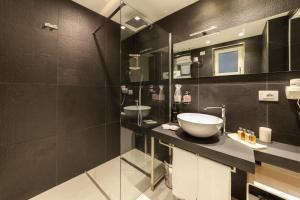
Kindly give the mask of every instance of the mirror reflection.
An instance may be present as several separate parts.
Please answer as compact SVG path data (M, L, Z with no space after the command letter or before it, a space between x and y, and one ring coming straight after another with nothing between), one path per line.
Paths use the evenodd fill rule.
M277 15L251 22L227 29L219 31L217 26L211 26L205 30L201 30L195 33L190 34L190 39L176 43L174 45L173 75L174 79L179 79L205 77L233 75L253 74L274 72L294 70L300 69L299 58L297 50L300 44L299 39L300 31L299 18L300 15L298 10L294 10Z

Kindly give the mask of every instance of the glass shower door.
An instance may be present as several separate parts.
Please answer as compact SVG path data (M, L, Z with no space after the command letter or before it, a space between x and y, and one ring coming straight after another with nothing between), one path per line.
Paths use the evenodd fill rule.
M121 86L120 91L121 101L121 130L120 141L121 149L120 156L121 178L121 191L120 195L122 200L131 200L138 199L145 191L150 190L151 182L150 178L151 170L150 142L151 134L151 130L161 124L169 121L169 62L170 58L169 53L169 34L157 25L152 23L144 14L125 2L121 10ZM168 155L168 149L158 145L154 145L158 148L155 149L154 170L156 175L156 179L164 176L164 166L163 161Z

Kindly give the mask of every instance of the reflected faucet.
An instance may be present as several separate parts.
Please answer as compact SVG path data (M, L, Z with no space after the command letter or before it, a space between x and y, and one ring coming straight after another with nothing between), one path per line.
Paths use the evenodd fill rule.
M204 110L217 109L221 109L222 115L221 114L223 121L223 135L226 131L226 106L224 105L220 106L212 107L205 107Z

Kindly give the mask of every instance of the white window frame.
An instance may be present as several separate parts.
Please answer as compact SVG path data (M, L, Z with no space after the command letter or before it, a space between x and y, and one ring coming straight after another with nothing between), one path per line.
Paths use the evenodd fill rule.
M245 47L244 43L239 43L239 44L222 47L213 49L213 55L214 71L214 75L217 76L235 75L244 74L245 52ZM223 73L219 72L219 56L221 53L234 52L232 51L237 51L238 53L238 71L236 72L231 72Z

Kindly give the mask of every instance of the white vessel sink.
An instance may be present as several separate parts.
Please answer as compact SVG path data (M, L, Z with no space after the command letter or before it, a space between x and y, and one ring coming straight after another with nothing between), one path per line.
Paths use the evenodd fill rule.
M181 113L183 114L178 114L177 117L180 127L186 132L191 135L195 137L209 137L215 135L221 129L223 125L223 121L222 119L215 116L203 114L193 113Z
M133 106L128 106L124 107L124 111L126 115L127 116L131 118L136 118L138 115L139 110L141 110L141 113L143 118L147 117L150 113L151 109L151 107L147 106L141 106L131 105Z

